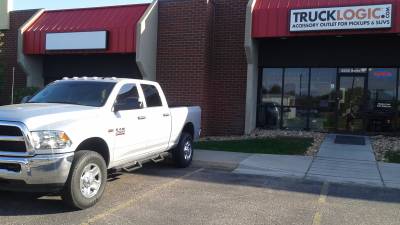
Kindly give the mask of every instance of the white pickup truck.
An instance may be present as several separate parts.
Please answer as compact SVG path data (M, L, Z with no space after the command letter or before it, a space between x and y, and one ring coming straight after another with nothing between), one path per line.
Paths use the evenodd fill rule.
M74 207L84 209L93 206L102 197L106 184L108 171L112 169L130 171L140 168L144 162L152 161L157 162L170 155L178 167L186 167L190 165L193 155L193 141L199 138L201 129L201 109L197 107L183 107L169 108L164 93L158 83L141 80L109 78L85 78L67 78L51 83L24 104L5 106L0 107L0 188L13 191L33 191L61 193L63 200Z

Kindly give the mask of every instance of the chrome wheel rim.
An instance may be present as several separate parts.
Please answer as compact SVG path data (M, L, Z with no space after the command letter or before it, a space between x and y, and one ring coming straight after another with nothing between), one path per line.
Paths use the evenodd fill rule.
M192 144L189 140L185 143L184 148L184 156L185 160L189 160L191 158L192 154Z
M91 198L95 196L98 192L101 186L101 178L102 180L100 169L98 165L91 163L84 168L80 179L80 188L82 195L86 198Z

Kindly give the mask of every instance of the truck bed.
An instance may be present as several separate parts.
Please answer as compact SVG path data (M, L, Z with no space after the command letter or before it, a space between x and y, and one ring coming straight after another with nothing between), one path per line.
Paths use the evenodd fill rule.
M180 136L180 134L184 126L188 123L192 123L194 127L194 130L196 131L201 129L201 108L197 106L192 106L188 107L186 106L182 106L180 107L170 107L171 117L171 122L172 126L171 131L170 146L174 146L178 143ZM195 132L194 137L194 140L198 140L199 136L200 136L200 132Z

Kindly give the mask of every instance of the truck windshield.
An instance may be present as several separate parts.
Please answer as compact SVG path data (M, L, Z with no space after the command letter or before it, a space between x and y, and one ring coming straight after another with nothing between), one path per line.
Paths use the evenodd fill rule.
M31 100L27 103L54 103L69 104L99 107L103 106L107 100L111 92L115 85L115 82L105 82L83 81L61 81L50 84L41 91L31 98Z

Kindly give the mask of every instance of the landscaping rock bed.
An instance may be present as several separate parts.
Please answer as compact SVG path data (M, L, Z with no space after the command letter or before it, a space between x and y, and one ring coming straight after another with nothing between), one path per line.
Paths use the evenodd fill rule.
M395 152L400 154L400 137L395 137L380 135L376 136L372 136L370 137L372 146L375 154L376 160L381 161L388 161L385 156L386 156L388 152Z
M261 138L271 138L282 137L313 138L314 140L312 146L310 146L305 155L310 156L315 156L326 135L326 133L306 131L298 131L276 130L269 130L257 129L249 135L239 136L233 136L213 137L209 137L201 138L200 142L201 141L215 141L238 140L250 139Z

